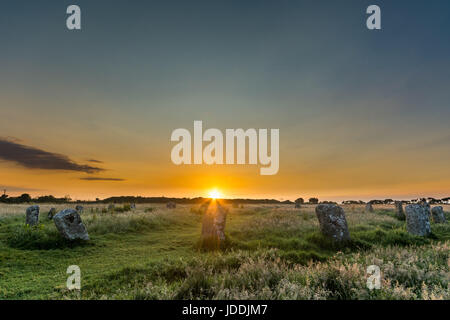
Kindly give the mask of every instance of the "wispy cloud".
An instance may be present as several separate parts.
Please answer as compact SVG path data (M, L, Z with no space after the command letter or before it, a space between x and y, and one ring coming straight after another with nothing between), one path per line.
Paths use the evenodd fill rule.
M104 162L99 160L93 159L90 159L86 160L86 161L94 163L104 163Z
M81 180L90 181L125 181L125 179L119 178L111 178L93 177L83 177L79 179Z
M45 151L34 147L23 145L16 140L0 138L0 158L6 161L10 161L27 168L34 169L57 170L79 171L80 172L92 173L104 171L104 169L88 165L78 164L66 156L61 154Z
M5 185L0 185L0 193L3 194L3 191L6 190L6 193L13 192L26 192L39 191L43 191L40 189L30 188L26 187L22 187Z

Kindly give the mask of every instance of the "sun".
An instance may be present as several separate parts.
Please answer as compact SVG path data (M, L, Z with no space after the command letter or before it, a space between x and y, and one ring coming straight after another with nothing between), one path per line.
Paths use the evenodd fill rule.
M221 197L222 196L221 192L216 189L214 189L209 192L209 197L213 199L217 199Z

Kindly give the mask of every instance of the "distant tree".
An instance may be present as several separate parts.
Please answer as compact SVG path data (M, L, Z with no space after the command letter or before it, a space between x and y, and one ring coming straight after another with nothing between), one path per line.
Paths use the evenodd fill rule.
M0 202L7 202L8 195L5 193L1 195L0 198Z
M384 202L384 204L392 204L394 202L393 199L385 199Z
M314 198L309 198L309 203L313 204L317 204L319 201L319 199L317 198L312 197Z
M431 197L429 197L427 198L429 203L432 204L436 204L441 203L441 200L440 199L436 199Z
M341 202L343 203L341 204L363 204L364 202L360 200L346 200Z
M27 202L31 202L32 199L30 195L26 193L22 194L18 199L18 201L22 203Z
M299 198L295 200L295 203L302 204L304 203L304 199L303 198Z
M48 195L46 196L41 196L36 199L37 202L44 203L53 203L58 202L56 198L52 195Z

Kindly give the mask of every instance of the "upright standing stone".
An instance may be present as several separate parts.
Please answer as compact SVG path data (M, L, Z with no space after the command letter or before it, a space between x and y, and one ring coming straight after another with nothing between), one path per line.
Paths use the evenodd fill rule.
M167 208L172 209L176 208L176 203L172 201L171 201L167 203L166 206Z
M431 218L431 209L430 204L425 200L427 199L422 199L418 204L424 207L427 212L429 217Z
M65 209L56 214L53 219L56 227L62 236L66 239L71 240L75 240L79 239L84 240L89 240L89 236L86 228L82 222L78 211L71 209Z
M218 245L225 240L225 229L227 213L227 210L218 203L212 203L205 212L203 216L202 227L202 239L203 243L208 242L213 244Z
M34 205L29 207L26 209L26 224L32 226L37 225L39 222L39 210L40 210L38 205Z
M56 213L56 209L55 208L51 208L48 213L48 219L49 219L51 220Z
M397 218L401 220L405 220L406 217L404 212L403 210L402 201L395 201L395 213Z
M326 236L336 241L343 241L350 240L350 236L347 223L345 216L344 210L340 206L333 204L319 204L315 209L316 214L319 221L321 232Z
M75 207L75 209L78 213L82 213L84 208L82 207L84 206L78 205Z
M446 223L446 219L444 214L443 207L441 206L435 206L437 207L433 207L431 211L432 215L432 218L435 223Z
M431 229L429 219L428 209L427 206L418 204L411 204L406 206L405 210L406 214L406 226L408 232L414 235L422 236L426 236L431 233Z
M374 210L371 202L370 202L366 204L365 208L365 212L373 212Z

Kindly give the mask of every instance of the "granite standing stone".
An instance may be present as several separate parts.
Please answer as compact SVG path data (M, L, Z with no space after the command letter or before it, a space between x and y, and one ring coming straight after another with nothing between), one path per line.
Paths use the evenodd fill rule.
M372 205L370 202L366 204L365 208L365 212L373 212L374 210Z
M225 239L225 229L227 213L227 210L218 203L209 206L207 210L204 214L202 224L202 240L212 241L211 240L217 243L223 242Z
M54 215L56 214L56 210L55 208L51 208L48 213L48 219L51 219L49 220L53 219Z
M427 206L419 204L411 204L406 206L405 210L406 214L406 223L407 231L411 234L421 236L426 236L431 233L431 229L429 219L428 209Z
M402 203L401 201L395 201L395 213L398 219L403 220L407 219L406 218L403 208Z
M168 202L166 205L167 208L171 209L175 209L176 207L176 203L171 201L172 202Z
M437 207L433 207L431 211L432 215L432 220L433 218L434 223L446 223L446 219L444 214L443 207L441 206L435 206Z
M32 226L37 225L39 222L39 211L40 209L38 205L34 205L29 207L26 209L26 224Z
M53 219L56 227L60 233L63 238L70 240L75 240L79 239L84 240L89 240L89 236L86 228L82 222L81 218L77 210L71 209L65 209L56 214Z
M345 241L350 240L350 236L347 223L345 216L344 210L340 206L333 204L319 204L315 210L317 217L319 221L321 232L326 236L336 241Z

